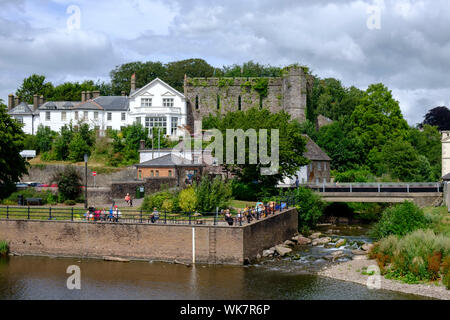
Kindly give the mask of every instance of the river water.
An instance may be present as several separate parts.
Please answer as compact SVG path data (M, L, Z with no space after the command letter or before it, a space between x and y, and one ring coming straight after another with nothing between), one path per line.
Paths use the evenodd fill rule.
M391 300L398 299L420 299L416 296L383 290L371 290L362 285L319 277L313 273L329 262L324 257L334 249L303 247L294 249L297 256L295 261L290 258L265 260L256 265L246 266L210 266L202 265L188 266L177 264L154 262L140 262L120 263L89 259L76 259L15 256L0 260L0 300L39 299L139 299L153 300L158 299L227 299L234 300L287 299L291 300L318 299L368 299L372 300L383 299ZM78 265L81 271L81 290L68 290L66 284L69 275L65 272L70 265ZM332 230L342 237L366 242L364 231L353 230L349 235L345 235L348 230ZM352 249L345 247L344 251Z

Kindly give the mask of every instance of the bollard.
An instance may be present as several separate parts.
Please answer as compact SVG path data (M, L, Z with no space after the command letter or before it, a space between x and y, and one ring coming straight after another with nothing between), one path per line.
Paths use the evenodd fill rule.
M52 220L52 216L51 213L52 209L50 206L49 211L49 220Z
M143 213L141 208L140 211L140 223L143 223Z
M71 221L73 221L74 217L74 210L72 206L71 211Z
M28 220L30 220L30 208L28 205Z
M166 210L164 211L165 217L165 224L167 224L167 214Z
M9 206L7 206L6 209L6 218L9 219Z

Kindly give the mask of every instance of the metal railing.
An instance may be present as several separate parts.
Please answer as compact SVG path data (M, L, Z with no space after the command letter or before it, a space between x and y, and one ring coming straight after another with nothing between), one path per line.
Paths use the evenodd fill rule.
M309 185L303 185L303 186L322 193L328 192L339 193L361 193L365 192L370 193L437 193L443 192L443 185L440 183L338 183L333 184Z
M111 214L109 209L90 211L83 208L71 207L73 208L18 206L0 206L0 220L24 220L47 221L75 221L87 223L114 223L137 224L160 224L183 225L206 225L229 226L240 226L264 219L270 216L286 210L291 206L295 205L295 200L291 197L285 197L264 204L264 209L258 210L251 210L254 212L242 212L241 218L237 214L231 215L232 223L230 219L226 220L222 212L209 212L205 213L189 212L160 211L157 216L151 211L137 209L119 209L118 216L115 211Z

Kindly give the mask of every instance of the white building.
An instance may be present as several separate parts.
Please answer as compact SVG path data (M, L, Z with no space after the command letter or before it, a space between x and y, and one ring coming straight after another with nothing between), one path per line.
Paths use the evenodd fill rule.
M81 123L88 123L92 129L103 131L110 129L118 130L134 123L140 123L147 128L160 128L168 136L179 136L183 134L178 128L187 124L187 116L186 99L182 94L158 78L137 91L134 85L135 81L132 77L132 90L130 96L100 96L98 91L91 97L91 92L83 92L81 101L50 101L45 103L35 96L34 105L29 105L23 102L14 107L14 99L9 99L8 113L22 123L24 132L30 134L36 134L37 129L40 124L58 132L63 126L71 123L75 126Z

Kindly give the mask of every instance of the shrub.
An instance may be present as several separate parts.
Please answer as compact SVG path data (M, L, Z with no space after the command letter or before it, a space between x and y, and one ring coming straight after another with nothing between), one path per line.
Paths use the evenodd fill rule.
M193 187L189 187L189 188L182 190L179 195L179 205L182 210L186 212L191 212L195 210L197 206L197 197L195 191Z
M42 202L43 204L47 204L48 203L47 198L48 200L49 195L52 195L51 191L47 191L41 192L42 191L37 191L33 188L27 188L27 189L14 192L7 198L2 201L3 206L4 205L17 205L19 195L23 196L24 200L27 198L42 198Z
M361 183L373 182L375 181L375 177L373 176L369 170L363 169L352 169L354 170L350 170L343 172L339 172L335 173L335 182L346 183L356 182Z
M74 200L66 200L64 203L65 205L72 206L76 205L77 202Z
M56 172L52 178L53 182L57 183L59 192L59 194L63 200L74 200L78 198L81 194L82 189L81 191L82 179L80 174L75 167L71 166L65 166L64 170Z
M317 223L322 215L325 205L319 196L315 194L312 190L303 187L295 190L294 194L296 203L297 203L296 207L299 214L299 227L303 228L306 227L314 227Z
M196 183L194 187L197 199L197 210L204 212L214 212L217 206L220 209L224 209L228 207L232 196L231 183L222 181L221 177L217 177L213 179L207 176L203 176L202 180L197 185Z
M152 211L155 207L159 210L164 210L171 211L168 208L169 202L166 202L165 207L162 205L164 205L164 201L171 201L172 205L172 210L176 210L178 201L177 200L177 194L172 192L166 191L162 191L145 197L141 206L141 209L147 211Z
M442 281L444 285L445 285L448 290L450 290L450 258L448 255L444 260L442 264L442 276L443 274Z
M425 216L423 211L412 202L405 201L404 203L388 208L384 211L380 220L374 227L371 233L372 236L378 239L391 235L395 235L402 236L421 228L426 228L429 223Z

